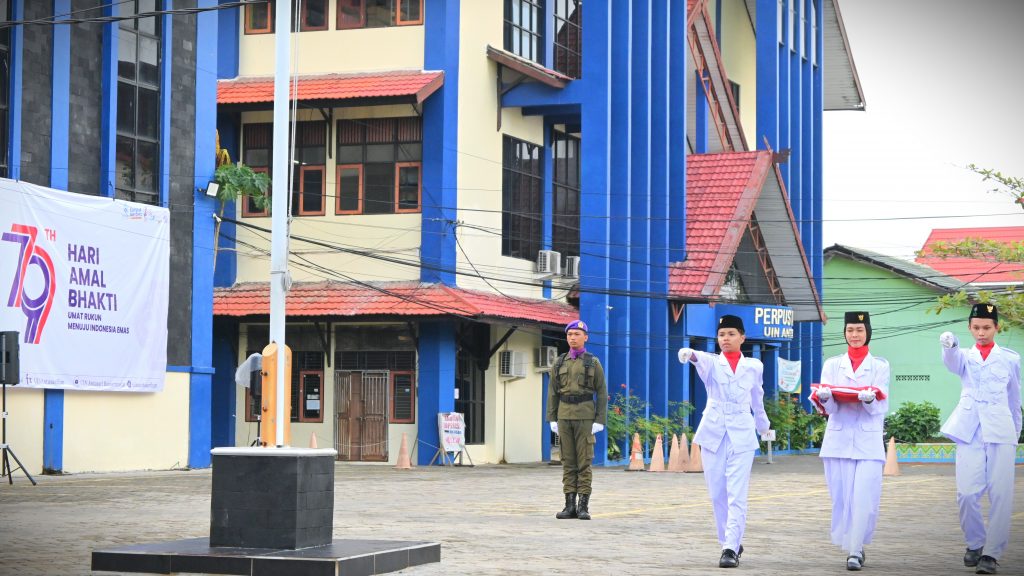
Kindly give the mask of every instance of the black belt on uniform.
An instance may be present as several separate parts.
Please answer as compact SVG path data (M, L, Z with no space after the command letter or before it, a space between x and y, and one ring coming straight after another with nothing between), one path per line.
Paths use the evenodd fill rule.
M593 394L579 395L559 395L560 401L570 404L577 404L593 400Z

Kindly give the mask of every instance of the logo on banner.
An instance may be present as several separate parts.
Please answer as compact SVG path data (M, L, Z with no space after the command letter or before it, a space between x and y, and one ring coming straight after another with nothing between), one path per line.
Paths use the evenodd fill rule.
M27 317L24 338L24 343L39 344L53 302L56 288L54 265L50 256L44 249L36 244L38 229L33 226L12 224L10 232L3 233L2 240L19 244L20 250L17 266L7 304L8 307L20 308ZM33 297L25 292L25 282L30 266L37 266L42 276L43 281L41 293Z

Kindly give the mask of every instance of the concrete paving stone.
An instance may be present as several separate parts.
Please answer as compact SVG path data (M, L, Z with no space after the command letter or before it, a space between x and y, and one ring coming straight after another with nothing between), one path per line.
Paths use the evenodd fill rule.
M437 541L442 544L442 562L399 572L416 576L487 575L661 575L717 573L718 547L703 474L624 473L621 468L596 468L590 522L553 518L562 505L560 466L544 464L444 468L436 467L399 471L387 466L337 463L335 471L334 538ZM14 485L0 484L0 575L88 575L92 550L209 536L211 471L207 470L37 476L38 487L16 472ZM784 456L769 465L758 457L752 474L744 556L736 573L776 576L847 574L844 553L828 541L830 506L820 459L815 456ZM949 464L901 464L902 476L885 478L875 541L868 545L865 574L973 575L961 562L964 546L957 518L953 465ZM1024 575L1024 499L1018 497L1009 548L1001 559L1000 575ZM1017 470L1017 494L1024 490L1024 470Z

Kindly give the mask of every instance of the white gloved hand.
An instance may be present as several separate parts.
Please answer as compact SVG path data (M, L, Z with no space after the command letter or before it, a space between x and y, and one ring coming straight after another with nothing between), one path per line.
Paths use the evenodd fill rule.
M554 421L553 421L549 423L549 424L551 432L558 434L558 423Z
M760 433L760 437L762 441L769 442L771 441L770 436L771 438L772 432L770 429Z
M952 332L947 331L941 334L939 338L940 343L944 348L949 349L957 346L956 338Z
M876 394L874 390L870 389L866 389L858 392L858 400L865 403L869 403L873 402L876 398Z
M596 434L604 430L605 426L601 424L594 422L596 423L592 423L592 434Z
M826 387L822 387L817 389L816 396L819 402L824 403L831 399L832 395L831 390Z
M694 350L687 348L680 348L678 352L678 358L679 362L684 364L688 362L692 358L694 354Z

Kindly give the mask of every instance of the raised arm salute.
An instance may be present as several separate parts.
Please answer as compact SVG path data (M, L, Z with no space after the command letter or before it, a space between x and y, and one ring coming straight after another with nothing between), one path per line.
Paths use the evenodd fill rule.
M955 335L947 331L939 337L943 361L947 368L961 379L962 393L958 404L940 431L956 443L956 484L960 522L967 548L963 561L965 566L976 567L977 574L996 574L998 566L998 560L1007 547L1011 522L1016 444L1021 432L1020 356L1012 350L998 346L994 341L998 327L998 309L992 304L973 305L968 321L975 345L967 349L961 348ZM981 511L981 497L987 490L990 503L989 520L987 530Z
M692 362L707 390L708 402L693 441L701 446L705 479L712 502L718 537L722 550L718 566L724 568L736 567L743 552L742 540L745 528L749 479L755 450L759 447L755 431L766 435L770 426L763 404L763 366L760 360L742 356L741 346L745 339L743 322L738 316L724 315L719 321L717 337L722 354L711 354L686 348L678 350L678 360L683 363Z

